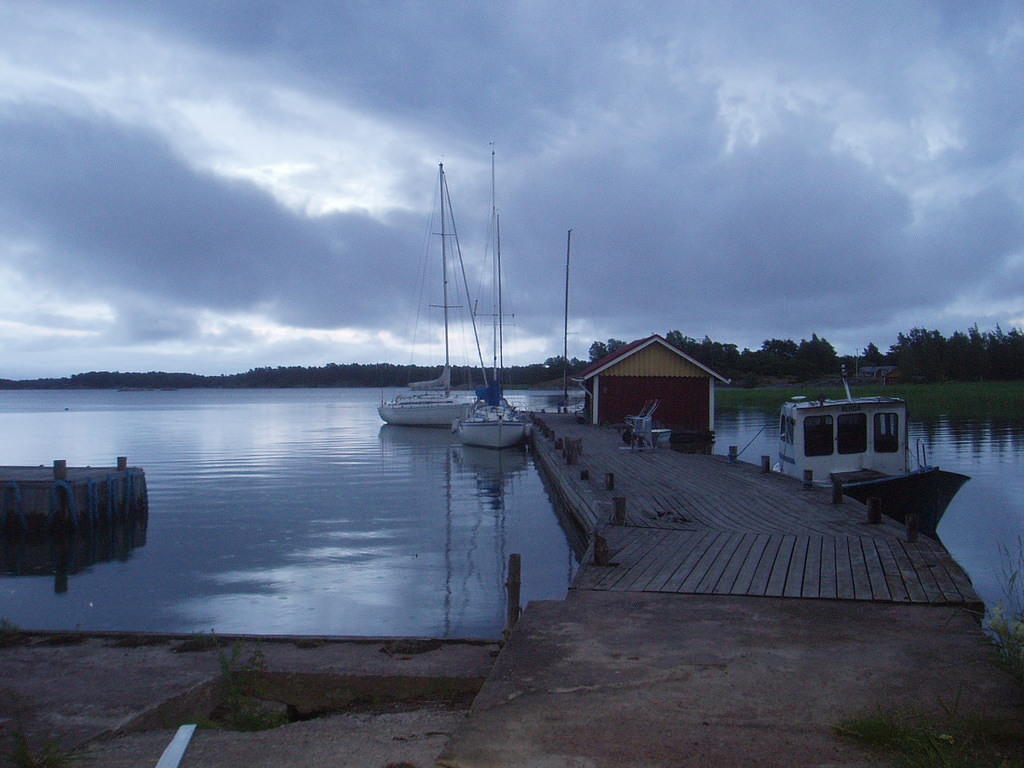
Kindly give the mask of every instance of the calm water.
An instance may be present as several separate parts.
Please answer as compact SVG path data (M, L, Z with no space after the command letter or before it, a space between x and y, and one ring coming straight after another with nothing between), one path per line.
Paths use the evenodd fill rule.
M475 450L459 446L448 431L383 426L375 413L380 390L186 390L166 392L0 392L0 464L47 464L64 457L73 465L111 465L119 454L146 470L151 505L148 528L133 541L94 541L67 556L47 542L31 548L6 539L0 549L0 617L27 628L371 635L496 636L503 625L505 569L509 553L523 554L523 600L562 598L577 566L571 545L528 453ZM925 439L932 462L971 476L942 521L939 533L988 603L1001 599L1002 546L1015 546L1024 526L1024 425L994 421L942 422L911 425L912 437ZM774 414L744 411L718 413L716 453L738 444L745 460L757 463L761 454L774 454ZM552 406L558 394L524 393L521 400L532 407Z
M376 412L380 390L239 390L0 392L0 464L46 464L63 457L72 465L111 465L118 454L146 470L151 510L144 545L103 554L113 558L90 565L80 551L65 582L52 574L58 557L52 546L18 549L7 542L0 584L0 616L22 627L363 635L497 636L504 614L504 573L509 552L523 554L523 600L563 597L577 563L530 457L524 452L497 452L461 447L449 431L393 427L381 424ZM523 396L536 408L546 404L545 395Z
M933 422L910 422L911 445L922 439L926 445L928 462L970 476L971 480L963 486L949 507L939 526L938 533L948 550L968 573L980 597L990 606L1003 600L1008 568L1013 567L1005 554L1018 565L1020 537L1024 534L1024 424L999 419L955 421L943 419ZM727 454L729 444L737 445L743 452L740 459L759 465L761 455L776 455L776 414L751 409L717 413L715 453Z

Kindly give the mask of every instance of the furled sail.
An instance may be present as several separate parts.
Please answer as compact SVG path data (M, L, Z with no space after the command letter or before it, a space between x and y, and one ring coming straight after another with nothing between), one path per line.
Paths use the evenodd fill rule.
M410 383L408 388L416 390L446 390L450 389L451 372L450 367L446 365L443 368L440 376L435 379Z

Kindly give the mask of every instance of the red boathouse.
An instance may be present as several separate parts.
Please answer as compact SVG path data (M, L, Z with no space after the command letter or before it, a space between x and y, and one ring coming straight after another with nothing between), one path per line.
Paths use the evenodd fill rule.
M588 422L596 425L623 423L627 415L639 414L648 401L660 401L653 419L676 433L686 433L696 436L709 436L714 430L714 402L715 382L729 383L726 379L667 342L662 336L656 334L628 344L589 365L577 376L586 392L586 414Z

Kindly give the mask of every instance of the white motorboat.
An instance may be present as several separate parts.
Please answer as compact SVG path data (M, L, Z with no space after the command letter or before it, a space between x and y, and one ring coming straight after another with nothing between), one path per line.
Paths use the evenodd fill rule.
M937 526L949 503L969 477L928 465L923 443L919 441L912 465L906 402L901 398L878 396L852 397L844 376L846 399L811 399L796 396L783 404L780 412L778 449L779 467L783 473L801 479L808 470L812 483L831 484L835 479L841 483L843 493L864 502L871 497L879 498L883 513L901 522L910 514L917 514L920 532L937 539Z

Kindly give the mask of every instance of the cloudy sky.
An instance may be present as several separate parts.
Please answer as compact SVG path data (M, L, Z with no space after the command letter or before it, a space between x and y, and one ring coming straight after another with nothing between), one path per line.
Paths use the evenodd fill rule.
M485 263L493 142L509 327L506 360L531 363L561 353L566 231L573 228L569 352L584 359L593 339L633 339L670 329L756 349L764 339L826 337L844 354L873 342L885 350L902 330L1024 326L1024 6L1017 2L532 2L146 1L0 2L0 379L63 375L86 370L161 370L231 374L254 366L382 361L430 363L431 281L423 289L439 161L446 170L472 293L489 296Z

